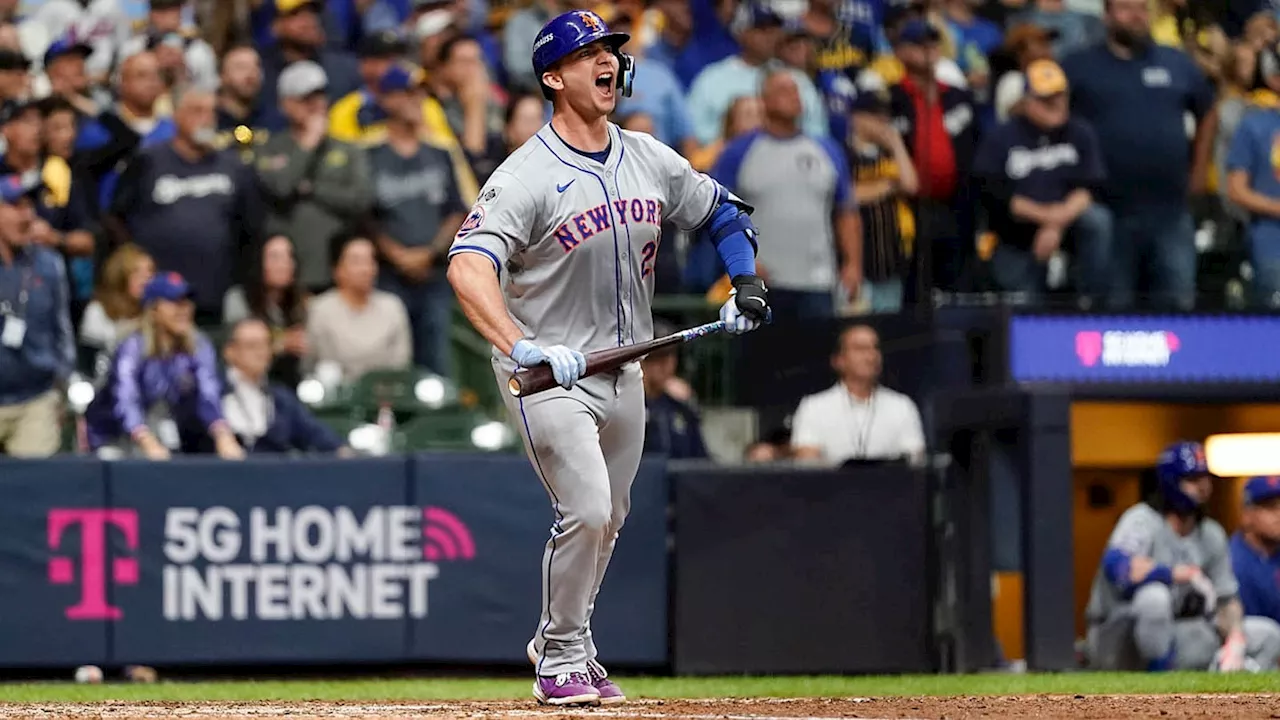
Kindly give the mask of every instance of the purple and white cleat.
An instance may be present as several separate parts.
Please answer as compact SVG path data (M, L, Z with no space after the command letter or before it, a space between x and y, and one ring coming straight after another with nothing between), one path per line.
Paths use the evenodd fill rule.
M608 679L607 672L600 663L592 659L587 665L589 683L599 694L599 703L604 704L618 704L626 701L626 697L622 690L612 681ZM535 646L535 641L531 639L526 648L526 653L531 664L537 665L539 659Z
M538 676L533 685L533 694L539 703L556 706L575 705L598 705L601 701L601 695L592 684L588 674L573 672L550 676Z
M608 678L604 667L594 660L590 660L587 665L589 681L599 694L601 704L616 704L626 702L626 697L621 688Z

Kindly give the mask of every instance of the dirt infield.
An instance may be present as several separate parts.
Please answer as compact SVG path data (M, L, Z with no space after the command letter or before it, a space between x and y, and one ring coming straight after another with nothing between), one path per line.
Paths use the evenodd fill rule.
M1059 696L1055 695L806 699L638 700L619 706L589 709L547 709L528 702L378 703L284 702L170 703L0 704L0 718L67 718L75 720L150 720L176 717L185 720L257 720L265 718L354 720L361 719L468 720L482 718L509 718L515 720L548 720L592 718L607 720L826 720L834 718L948 720L984 719L1103 720L1137 718L1280 719L1280 695L1208 694L1202 695L1116 696Z

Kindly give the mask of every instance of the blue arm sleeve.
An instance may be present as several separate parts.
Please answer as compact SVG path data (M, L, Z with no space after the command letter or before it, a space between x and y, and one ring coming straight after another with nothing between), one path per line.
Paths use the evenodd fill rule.
M1129 554L1117 548L1112 547L1107 549L1102 559L1102 566L1104 574L1108 580L1123 593L1127 594L1142 585L1152 582L1158 582L1170 586L1173 582L1172 571L1168 566L1157 564L1145 578L1138 582L1132 582L1130 576L1130 565L1131 559Z
M720 196L716 200L717 209L712 212L707 227L715 225L722 206L726 203L729 194L738 183L738 177L748 150L760 133L755 132L734 140L723 150L710 174L721 184ZM749 238L743 233L734 233L721 239L716 245L716 249L730 277L735 277L742 274L755 274L755 261L756 249Z

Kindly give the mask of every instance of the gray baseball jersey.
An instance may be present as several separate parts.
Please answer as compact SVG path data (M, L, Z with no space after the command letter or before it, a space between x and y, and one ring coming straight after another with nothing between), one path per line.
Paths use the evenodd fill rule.
M499 274L509 312L527 339L541 346L560 344L585 352L651 340L654 257L660 250L663 219L689 231L709 219L720 191L717 182L697 172L677 153L649 136L609 126L610 148L602 163L567 146L547 124L493 173L457 234L449 254L474 253L490 258ZM515 426L520 429L530 460L546 487L556 516L543 555L543 607L530 651L540 676L585 671L597 654L590 627L594 603L629 507L629 492L640 462L644 440L644 401L639 364L583 379L568 391L558 387L528 398L512 398L504 389L515 363L494 349L495 376Z
M1192 565L1200 568L1211 581L1218 599L1237 595L1238 586L1230 561L1226 533L1220 524L1210 518L1204 518L1192 533L1186 536L1179 536L1156 509L1145 503L1139 503L1126 511L1117 523L1109 539L1108 548L1116 548L1132 556L1145 556L1171 568L1179 564ZM1101 566L1094 580L1086 616L1099 621L1107 616L1126 601L1118 590L1104 575ZM1176 587L1175 594L1182 589Z
M1147 670L1157 661L1166 669L1208 670L1223 642L1209 617L1174 617L1189 589L1187 585L1144 584L1129 597L1123 596L1098 568L1086 614L1090 624L1086 639L1086 651L1095 670ZM1144 556L1171 568L1181 564L1197 566L1212 585L1217 601L1237 595L1238 585L1230 560L1226 533L1218 522L1205 517L1190 535L1178 535L1155 508L1142 502L1126 511L1117 523L1108 542L1108 549L1118 549L1134 557ZM1246 659L1262 668L1274 668L1280 656L1280 626L1269 618L1245 617L1242 624Z
M720 187L714 180L693 170L688 161L647 134L625 131L610 123L611 148L603 164L568 147L548 125L505 160L489 179L455 238L449 256L467 252L485 254L502 274L509 311L527 339L541 346L561 344L585 353L652 339L651 299L654 291L654 261L661 244L661 224L665 218L684 231L702 225L713 211Z

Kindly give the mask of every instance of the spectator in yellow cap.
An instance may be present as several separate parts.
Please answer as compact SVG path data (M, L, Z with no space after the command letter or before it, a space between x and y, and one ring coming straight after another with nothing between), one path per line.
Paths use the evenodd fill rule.
M1068 101L1068 81L1061 68L1050 59L1033 61L1025 72L1026 96L1014 117L986 136L980 145L974 165L990 229L998 243L991 258L991 271L1000 290L1019 294L1031 305L1041 301L1047 289L1046 269L1050 259L1061 250L1068 235L1078 255L1079 292L1092 301L1105 293L1105 268L1109 239L1108 215L1094 207L1093 193L1105 176L1097 137L1089 123L1071 116Z

